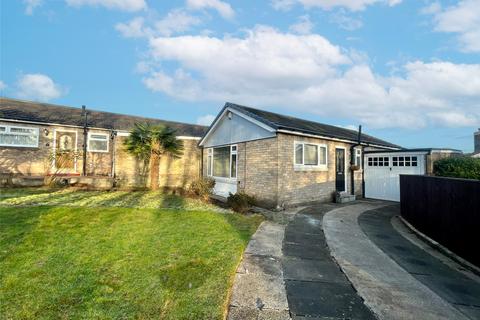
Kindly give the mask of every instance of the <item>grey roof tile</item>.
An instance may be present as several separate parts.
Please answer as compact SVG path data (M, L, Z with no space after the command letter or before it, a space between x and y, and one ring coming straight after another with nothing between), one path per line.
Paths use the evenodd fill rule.
M333 138L345 139L352 141L357 141L358 137L358 132L356 131L334 126L311 121L275 113L227 102L225 106L235 109L277 130L282 129L308 134L317 135ZM399 146L363 133L362 133L362 142L393 148L402 148Z
M0 97L0 118L22 121L28 121L44 123L49 123L65 125L83 126L82 109L58 105L12 99ZM105 112L87 109L88 113L88 126L99 128L121 130L131 130L135 123L147 123L165 125L177 130L177 135L182 136L202 137L208 129L208 127L203 126L163 120Z

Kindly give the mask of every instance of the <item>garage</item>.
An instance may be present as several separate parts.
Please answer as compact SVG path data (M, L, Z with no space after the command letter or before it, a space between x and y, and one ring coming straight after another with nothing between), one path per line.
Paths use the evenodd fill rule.
M416 151L401 150L397 151L384 152L378 151L365 152L364 161L364 166L365 198L377 199L395 201L400 201L400 183L399 174L426 174L426 160L427 156L430 152L426 150Z

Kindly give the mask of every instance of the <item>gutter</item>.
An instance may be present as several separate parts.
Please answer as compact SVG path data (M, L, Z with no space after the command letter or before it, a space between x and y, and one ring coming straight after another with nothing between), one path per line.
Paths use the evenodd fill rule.
M282 129L280 129L276 132L300 136L310 137L314 138L318 138L327 140L343 142L348 143L358 143L358 139L357 141L345 139L331 137L319 135L302 133L301 132ZM381 145L368 143L366 142L362 142L361 145L364 146L374 147L392 150L401 150L401 148L399 147L393 147Z

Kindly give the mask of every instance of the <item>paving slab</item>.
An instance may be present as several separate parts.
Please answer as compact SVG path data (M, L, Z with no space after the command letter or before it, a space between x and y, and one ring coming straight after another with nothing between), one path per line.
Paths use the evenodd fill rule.
M232 290L227 318L229 320L285 320L290 319L283 275L283 271L281 261L283 256L282 251L282 247L285 225L271 221L264 221L259 227L256 232L252 237L244 253L242 260L237 269Z
M287 291L291 297L291 312L297 315L314 316L354 319L375 319L362 300L352 289L350 284L324 283L307 282L295 281L286 281L286 285Z
M234 280L233 293L231 298L230 305L238 307L240 306L252 308L262 308L269 309L288 310L288 305L284 287L284 283L282 278L268 276L264 274L245 274L237 273Z
M289 258L284 258L283 262L284 268L284 279L287 280L308 281L333 282L348 285L349 282L338 266L330 262Z
M366 303L379 319L413 319L467 319L464 315L447 301L441 298L437 294L415 278L407 271L399 266L392 258L387 255L374 243L374 239L389 240L394 238L389 234L384 234L379 237L369 238L358 224L358 217L364 212L371 210L378 210L388 205L384 203L373 203L361 202L351 206L332 210L324 216L323 226L326 238L332 254L355 288ZM378 223L372 229L377 228L382 224ZM387 215L380 210L380 216Z
M330 205L324 206L320 205L301 210L286 227L283 249L284 257L282 261L288 301L291 315L295 319L374 319L372 312L367 308L339 267L333 259L330 254L323 231L322 222L323 214L334 207Z

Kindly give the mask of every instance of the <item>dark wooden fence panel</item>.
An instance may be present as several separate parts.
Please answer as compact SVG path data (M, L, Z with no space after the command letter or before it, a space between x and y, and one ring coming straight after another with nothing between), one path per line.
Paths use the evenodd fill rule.
M416 228L463 258L480 267L480 181L472 180L414 175L400 175L400 184L401 215Z

